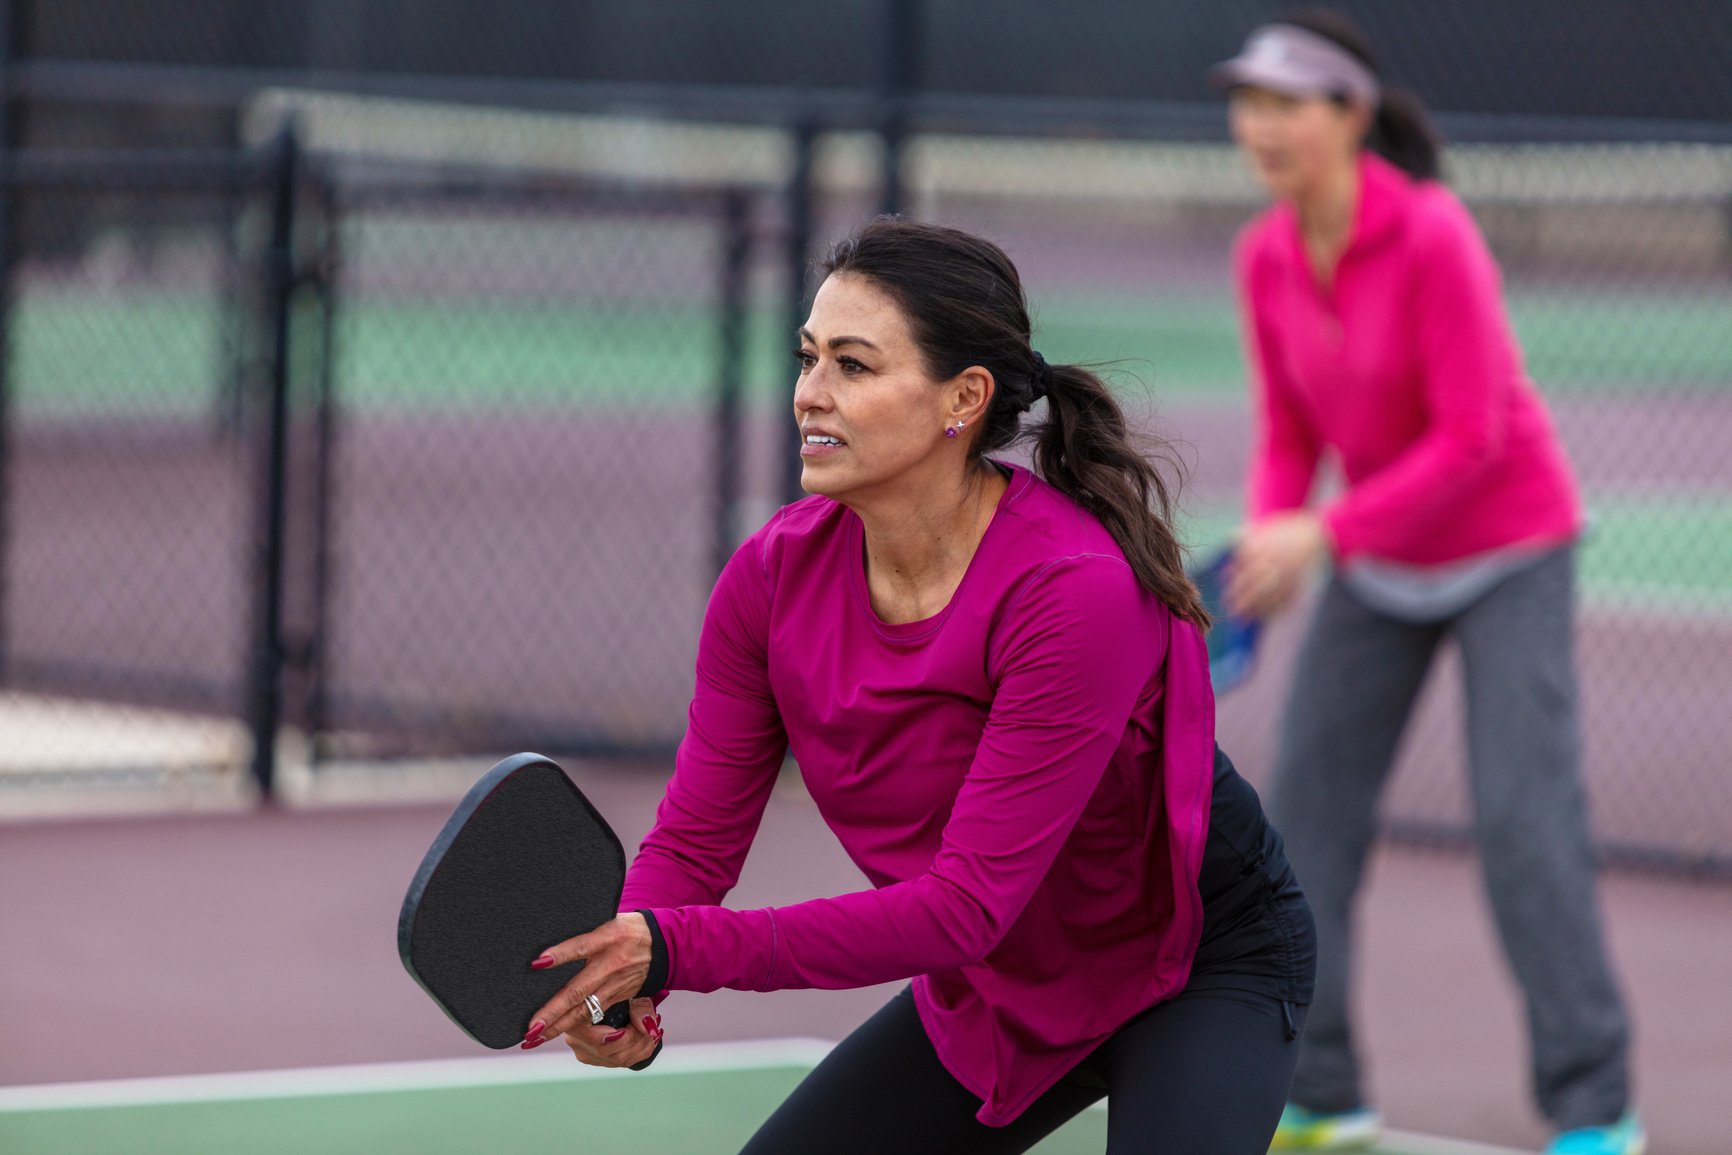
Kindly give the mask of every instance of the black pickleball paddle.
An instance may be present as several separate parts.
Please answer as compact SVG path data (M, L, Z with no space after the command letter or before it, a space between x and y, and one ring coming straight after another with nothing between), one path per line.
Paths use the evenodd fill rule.
M411 976L461 1029L483 1045L501 1050L521 1043L532 1015L584 966L579 961L536 972L529 965L544 949L601 925L616 916L626 874L623 847L612 829L555 762L527 752L498 762L469 790L423 858L404 899L398 922L398 953ZM629 1025L629 1006L622 1001L609 1008L604 1021L616 1030Z

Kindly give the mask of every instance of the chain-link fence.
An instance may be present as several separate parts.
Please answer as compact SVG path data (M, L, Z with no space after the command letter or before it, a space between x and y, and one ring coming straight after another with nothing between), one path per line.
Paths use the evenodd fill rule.
M120 9L87 0L36 16L34 55L13 67L25 145L236 147L296 115L322 173L299 198L295 287L274 296L264 259L272 213L259 186L226 182L20 195L7 361L12 384L6 639L9 688L260 720L258 573L276 573L275 667L284 718L322 764L503 749L664 750L678 738L701 604L721 552L789 495L786 336L803 316L808 260L884 203L997 238L1022 266L1048 358L1108 363L1130 406L1183 444L1192 464L1186 533L1199 548L1224 538L1237 521L1251 421L1227 254L1234 234L1263 201L1230 147L1200 72L1279 6L1261 1L1169 12L1100 2L1056 21L1031 10L864 0L837 10L870 63L815 70L785 32L749 38L765 57L714 52L778 9L766 3L644 57L640 14L601 5L540 45L531 80L502 79L429 31L375 52L393 6L268 4L268 20L161 21L145 39L113 35L93 50L77 30ZM1480 2L1423 12L1352 3L1394 73L1442 110L1448 173L1501 259L1514 326L1580 473L1594 527L1582 550L1581 646L1587 771L1601 842L1612 856L1732 869L1732 725L1721 702L1732 645L1732 473L1732 140L1714 61L1732 41L1724 5L1680 4L1663 20L1620 2L1573 7L1564 25ZM1467 814L1456 670L1445 661L1407 739L1386 816L1409 832L1459 834ZM1260 673L1222 706L1222 736L1253 778L1265 772L1298 618L1276 627ZM277 553L265 549L269 368L287 360ZM1542 26L1569 51L1534 52L1526 37ZM502 5L495 52L524 12ZM549 53L569 33L585 52ZM167 557L201 559L185 577Z
M366 179L340 185L334 383L342 415L334 446L330 597L321 703L313 723L327 759L533 748L573 752L670 750L680 737L699 622L716 565L718 518L732 507L733 419L717 402L737 384L748 204L740 194L603 187L553 179L529 182L478 174L462 179Z
M227 69L280 79L310 73L320 85L341 74L366 74L366 91L437 89L446 95L519 81L518 99L543 106L569 98L568 85L621 85L639 107L673 98L670 89L689 88L692 111L759 109L774 120L786 115L787 91L832 96L863 118L882 114L858 100L894 88L964 104L1055 101L1207 102L1202 69L1230 54L1253 26L1297 5L1284 0L1229 0L1157 4L1103 0L829 0L818 15L798 0L744 0L723 6L680 0L588 0L574 5L520 0L223 0L6 0L22 16L19 53L49 66L42 78L70 84L80 67L97 61L113 69ZM1582 116L1713 122L1732 115L1723 68L1732 51L1732 15L1721 0L1457 0L1433 4L1335 0L1365 27L1390 72L1449 112L1491 116Z
M168 790L188 801L233 793L253 754L245 725L250 665L248 640L256 611L254 444L262 429L253 402L261 386L266 236L259 227L273 169L268 153L17 158L0 170L0 209L10 261L4 296L4 528L0 591L0 716L8 734L0 760L0 789L13 804L23 789L92 777L114 789Z
M1449 178L1475 213L1503 267L1510 309L1532 373L1556 417L1583 486L1592 526L1581 552L1580 651L1586 774L1601 842L1611 857L1726 867L1732 857L1732 779L1725 774L1732 724L1722 702L1732 671L1732 478L1725 447L1732 444L1732 145L1466 145L1448 153ZM917 137L908 144L909 202L916 214L977 229L1000 240L1019 261L1036 308L1037 338L1050 358L1110 362L1128 400L1192 459L1189 539L1199 548L1224 542L1239 520L1252 421L1228 256L1234 233L1262 202L1237 156L1222 146L946 137ZM1459 837L1469 828L1459 676L1453 657L1440 666L1407 738L1385 812L1392 825L1412 833ZM1266 774L1278 715L1303 614L1277 626L1255 679L1222 702L1221 737L1254 778Z
M626 185L523 170L369 163L332 155L303 160L290 135L237 154L28 155L6 169L4 208L16 241L5 312L6 452L2 724L12 736L0 769L6 814L65 806L67 789L164 790L179 802L245 800L249 766L268 787L277 769L472 754L534 746L561 752L667 753L678 740L702 607L742 501L740 419L752 205L746 193Z

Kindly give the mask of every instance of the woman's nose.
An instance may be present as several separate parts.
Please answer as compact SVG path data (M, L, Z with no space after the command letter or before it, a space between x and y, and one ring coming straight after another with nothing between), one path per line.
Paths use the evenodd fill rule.
M824 407L828 401L828 390L825 381L825 368L819 364L797 378L794 393L794 406L797 412L801 412Z
M1260 110L1253 109L1239 112L1232 122L1233 135L1241 145L1252 146L1260 143L1268 136L1270 129L1269 119Z

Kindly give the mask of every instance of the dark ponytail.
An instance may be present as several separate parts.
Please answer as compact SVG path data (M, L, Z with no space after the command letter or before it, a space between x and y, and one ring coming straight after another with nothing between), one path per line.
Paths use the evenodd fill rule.
M1177 616L1206 630L1211 622L1197 589L1184 572L1183 550L1172 528L1175 495L1160 471L1137 449L1118 402L1098 376L1079 365L1052 366L1046 395L1048 419L1033 431L1035 465L1042 477L1095 515L1112 534L1143 587L1169 605Z
M1409 90L1385 88L1383 92L1367 142L1368 147L1417 180L1438 180L1442 178L1439 138L1419 97Z
M1441 140L1421 99L1409 90L1384 86L1365 146L1418 180L1441 180ZM1356 23L1344 14L1328 8L1304 8L1277 17L1272 23L1298 27L1329 40L1353 55L1381 79L1381 72L1368 38Z
M1032 439L1036 472L1100 520L1120 547L1142 587L1165 603L1177 616L1206 630L1210 618L1183 567L1183 550L1172 527L1175 493L1161 472L1138 449L1117 400L1096 374L1076 365L1049 366L1031 347L1029 315L1019 275L1009 257L995 244L957 229L880 216L835 245L820 268L827 275L847 274L867 278L893 298L906 319L931 376L945 381L976 365L991 373L997 386L972 450L976 456ZM1034 430L1024 430L1021 416L1044 395L1048 418Z

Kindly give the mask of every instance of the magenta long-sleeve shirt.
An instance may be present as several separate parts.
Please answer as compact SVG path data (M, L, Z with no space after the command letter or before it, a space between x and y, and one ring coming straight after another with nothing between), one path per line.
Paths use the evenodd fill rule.
M1352 231L1330 285L1322 285L1309 265L1293 207L1279 204L1249 225L1237 248L1237 273L1257 394L1259 426L1249 490L1252 520L1306 504L1322 451L1333 450L1348 484L1322 516L1338 558L1366 555L1421 566L1445 564L1515 544L1560 544L1579 533L1581 514L1575 482L1544 402L1527 377L1502 299L1499 270L1467 211L1449 190L1437 182L1417 182L1368 151L1359 162L1359 192Z
M1197 883L1210 807L1214 713L1202 635L1139 587L1119 548L1098 521L1028 471L1017 468L952 602L932 619L887 625L870 608L863 570L863 525L848 509L818 496L787 507L739 549L715 586L702 632L688 730L655 822L628 873L622 909L653 909L670 951L670 990L850 988L912 977L921 1020L947 1070L982 1100L981 1121L1003 1126L1126 1020L1184 987L1202 927ZM735 883L787 749L793 753L814 803L873 889L771 909L733 910L718 905Z

